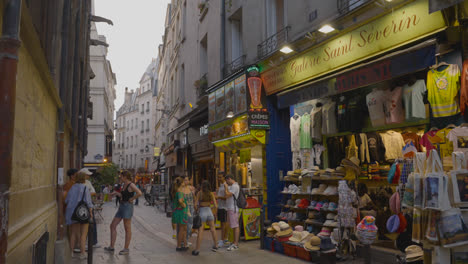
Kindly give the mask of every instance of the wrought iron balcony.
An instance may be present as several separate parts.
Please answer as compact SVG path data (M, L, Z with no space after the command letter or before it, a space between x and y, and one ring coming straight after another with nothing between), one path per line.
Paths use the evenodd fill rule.
M288 43L288 35L290 28L289 26L288 26L279 31L261 43L257 46L257 53L258 59L263 59L267 57L275 52L279 49L280 49L282 45Z
M224 77L226 77L230 75L238 70L244 66L245 62L246 55L243 55L238 58L237 58L230 63L225 65L224 69L223 70Z
M355 11L359 8L364 6L369 3L373 1L370 0L337 0L337 8L340 15L343 16L353 11Z

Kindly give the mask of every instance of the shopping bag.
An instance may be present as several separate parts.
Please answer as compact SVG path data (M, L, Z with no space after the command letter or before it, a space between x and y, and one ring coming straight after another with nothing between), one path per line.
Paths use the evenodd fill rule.
M463 152L452 152L453 165L453 169L450 173L449 186L449 196L452 206L468 207L468 171L466 168L466 163L465 156Z
M413 215L412 234L412 241L416 243L420 243L424 238L423 237L423 231L422 233L423 224L422 226L423 221L423 217L422 210L418 208L414 208L413 211Z
M414 205L414 183L415 179L414 177L414 173L411 173L408 177L405 188L404 195L403 193L402 205L403 207L412 208Z
M440 215L440 212L438 211L433 210L429 211L429 217L427 221L427 224L425 234L426 239L432 242L433 243L438 243L439 241L439 239L437 231L437 223L439 219Z
M468 229L466 225L463 220L461 212L459 208L451 208L451 209L441 212L438 229L439 231L439 235L441 244L444 245L451 244L462 241L468 241Z
M451 208L449 200L448 191L448 177L444 174L442 163L438 154L436 150L431 150L431 151L426 163L426 172L423 181L424 190L423 193L423 204L425 209L442 210L446 210Z

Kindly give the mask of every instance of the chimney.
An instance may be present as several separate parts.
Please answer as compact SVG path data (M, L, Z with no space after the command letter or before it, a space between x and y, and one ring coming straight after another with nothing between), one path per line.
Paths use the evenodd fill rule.
M125 103L130 102L132 95L132 94L128 92L128 87L126 87L125 90Z

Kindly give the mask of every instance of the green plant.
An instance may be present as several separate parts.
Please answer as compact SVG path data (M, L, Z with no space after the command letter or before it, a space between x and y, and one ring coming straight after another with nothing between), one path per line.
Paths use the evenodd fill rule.
M106 185L113 184L118 182L119 172L118 166L113 163L109 163L99 168L97 171L96 175L93 180L93 185L98 193L101 189L101 185Z

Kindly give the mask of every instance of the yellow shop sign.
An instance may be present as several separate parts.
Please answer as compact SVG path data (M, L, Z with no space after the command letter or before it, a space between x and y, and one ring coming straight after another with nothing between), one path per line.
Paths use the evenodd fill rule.
M428 0L418 0L380 17L352 31L346 33L330 41L309 50L275 67L269 69L261 74L266 92L269 95L280 91L289 87L325 74L333 70L336 70L369 58L377 54L406 44L417 39L437 32L445 28L445 23L442 15L440 11L428 15Z

